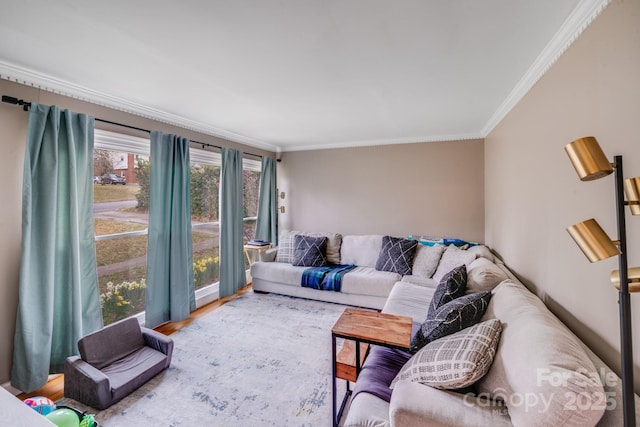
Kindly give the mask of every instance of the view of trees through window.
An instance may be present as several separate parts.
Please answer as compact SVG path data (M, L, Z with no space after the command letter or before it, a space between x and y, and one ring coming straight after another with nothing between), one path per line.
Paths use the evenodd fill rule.
M150 169L152 165L148 157L96 148L94 152L94 214L98 271L101 303L105 325L144 310L146 283L147 230L149 214ZM197 290L215 283L219 280L219 217L220 166L203 162L192 162L190 172L194 284ZM243 170L244 204L244 242L254 238L259 192L260 171L255 166Z
M192 222L192 244L195 288L199 289L219 281L219 202L220 180L220 167L206 164L192 163L191 170L191 200Z
M245 245L251 239L255 238L255 230L259 196L260 171L245 169L243 171L243 218L245 218L244 223L244 241Z

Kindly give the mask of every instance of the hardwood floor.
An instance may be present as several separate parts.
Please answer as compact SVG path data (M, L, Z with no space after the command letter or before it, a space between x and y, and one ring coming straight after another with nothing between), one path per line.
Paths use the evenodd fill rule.
M252 285L249 285L244 288L240 289L238 293L231 296L219 299L203 306L192 312L189 318L179 322L168 322L154 329L166 335L170 335L193 322L195 320L209 313L250 290ZM22 400L35 396L42 396L50 398L54 402L64 397L64 374L59 374L52 377L45 386L33 392L20 394L17 397Z

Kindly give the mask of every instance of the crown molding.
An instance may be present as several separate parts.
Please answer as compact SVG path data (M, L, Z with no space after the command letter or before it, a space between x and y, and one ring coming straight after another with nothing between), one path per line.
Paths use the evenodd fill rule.
M278 153L284 152L374 146L474 139L485 138L523 98L590 24L594 21L611 2L611 0L581 0L552 39L546 46L517 84L479 132L469 134L429 136L407 138L358 141L348 141L328 144L298 145L287 146L283 144L273 144L211 126L173 114L81 86L0 60L0 78L106 107L171 125L254 147Z
M485 125L481 132L484 138L496 127L529 91L581 34L600 14L610 4L611 0L582 0L563 24L556 34L546 46L532 65Z
M254 147L270 151L277 151L279 147L259 140L214 127L170 113L78 85L59 79L13 64L0 60L0 78L87 102L171 125Z
M343 142L339 143L307 145L282 146L280 151L285 152L331 149L350 148L376 146L423 143L432 142L459 141L463 140L484 139L480 133L473 134L443 135L406 138L402 138L358 141Z

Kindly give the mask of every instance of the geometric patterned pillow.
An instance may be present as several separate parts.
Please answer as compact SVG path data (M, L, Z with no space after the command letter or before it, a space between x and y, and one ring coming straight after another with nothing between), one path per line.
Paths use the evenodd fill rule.
M326 255L328 263L336 264L340 264L341 259L340 257L340 253L342 241L342 234L338 233L320 232L307 232L301 231L293 233L294 234L315 237L327 237L327 246Z
M495 318L475 325L453 334L431 342L417 352L402 368L390 385L391 389L399 381L408 381L417 382L440 389L457 389L467 387L475 383L487 373L493 361L499 341L502 328L501 322Z
M293 242L295 235L290 233L282 233L278 239L278 245L276 258L276 262L287 263L293 263Z
M419 241L414 240L410 240L388 236L383 236L382 245L376 265L376 270L393 272L402 275L411 275L414 256Z
M294 239L294 255L292 264L295 266L314 267L324 266L327 264L326 251L328 238L326 236L322 237L314 237L310 236L296 235Z
M439 307L432 316L430 314L411 340L410 352L415 353L427 344L438 339L469 327L479 322L487 308L492 295L490 291L487 291L473 294L465 295L451 301Z
M429 308L428 317L432 317L436 310L441 306L465 294L467 283L467 270L464 264L447 273L441 280L434 293Z

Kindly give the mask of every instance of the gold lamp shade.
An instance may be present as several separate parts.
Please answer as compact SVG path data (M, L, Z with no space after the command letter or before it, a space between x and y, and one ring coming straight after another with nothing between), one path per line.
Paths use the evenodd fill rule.
M573 239L583 252L590 262L596 262L617 255L621 253L617 247L594 219L590 219L571 226L567 230Z
M627 200L629 202L629 206L630 210L633 215L640 215L640 177L633 178L625 179L624 188Z
M614 171L612 166L594 137L589 136L577 139L565 146L565 150L569 157L577 173L582 181L596 180L610 174Z
M629 288L629 292L640 292L640 267L634 267L628 269ZM610 278L613 285L616 289L620 290L620 275L619 270L615 270L611 272Z

